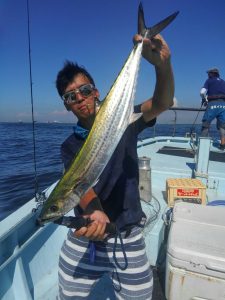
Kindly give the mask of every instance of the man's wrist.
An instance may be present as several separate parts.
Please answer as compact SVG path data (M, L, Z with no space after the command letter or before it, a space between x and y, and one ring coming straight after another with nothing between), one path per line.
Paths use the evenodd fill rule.
M168 72L172 71L172 66L170 58L165 59L164 61L162 61L157 65L155 65L156 74L157 73L164 73L170 71Z
M84 211L84 214L89 214L93 213L96 209L97 210L103 211L103 210L100 199L97 196L91 200L88 204Z

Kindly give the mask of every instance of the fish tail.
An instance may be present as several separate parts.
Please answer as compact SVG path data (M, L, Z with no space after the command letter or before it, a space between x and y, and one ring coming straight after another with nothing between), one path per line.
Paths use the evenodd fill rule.
M144 37L146 32L147 28L145 24L144 14L142 2L140 2L138 10L138 34Z
M175 19L179 12L180 11L175 12L152 27L147 28L145 24L144 13L143 6L141 2L140 2L138 10L138 34L142 36L142 37L146 37L150 39L152 38L159 33L166 27Z

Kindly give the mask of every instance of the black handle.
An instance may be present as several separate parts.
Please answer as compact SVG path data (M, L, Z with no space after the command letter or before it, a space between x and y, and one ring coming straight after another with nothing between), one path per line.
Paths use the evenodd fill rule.
M106 223L106 226L105 233L112 234L112 235L116 234L117 231L116 224L111 222L112 223Z

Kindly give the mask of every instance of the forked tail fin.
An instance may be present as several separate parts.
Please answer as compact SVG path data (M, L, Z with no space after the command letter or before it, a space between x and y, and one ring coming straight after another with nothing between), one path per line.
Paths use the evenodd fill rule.
M145 24L143 7L141 2L140 2L138 10L138 34L139 34L150 39L159 33L166 27L175 19L179 12L180 11L178 11L174 13L169 16L152 27L148 28L147 28Z

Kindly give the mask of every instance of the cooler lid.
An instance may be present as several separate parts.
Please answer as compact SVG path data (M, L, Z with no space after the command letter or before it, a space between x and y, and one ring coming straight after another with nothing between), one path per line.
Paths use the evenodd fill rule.
M173 257L182 261L190 262L201 265L205 265L206 268L210 270L217 271L225 273L225 207L219 207L207 206L196 204L181 202L175 204L173 212L172 222L168 242L168 253Z

